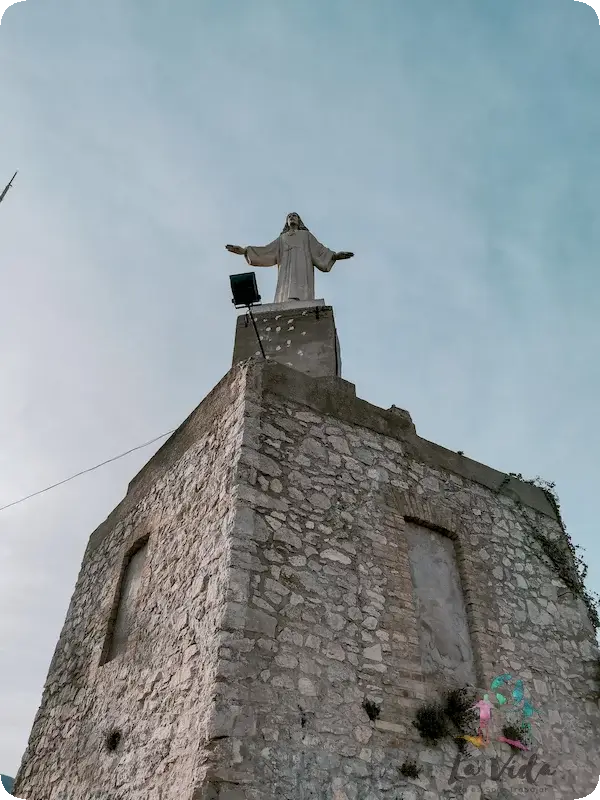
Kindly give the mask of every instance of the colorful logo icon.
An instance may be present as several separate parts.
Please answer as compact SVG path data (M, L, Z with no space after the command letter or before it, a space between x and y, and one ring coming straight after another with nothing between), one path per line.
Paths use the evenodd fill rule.
M460 736L477 747L486 747L490 742L490 725L494 711L500 711L505 720L502 735L496 736L495 741L505 742L515 749L529 750L533 738L532 721L533 716L540 713L525 696L523 680L517 678L510 693L506 691L513 681L513 675L506 673L494 678L491 684L489 693L485 693L482 699L478 700L472 708L479 711L479 728L476 736ZM490 700L490 693L496 704Z

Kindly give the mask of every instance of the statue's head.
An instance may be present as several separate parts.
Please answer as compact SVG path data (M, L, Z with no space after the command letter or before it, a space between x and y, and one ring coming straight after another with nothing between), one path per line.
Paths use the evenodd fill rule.
M302 221L299 215L295 212L292 212L287 215L285 225L282 233L286 233L288 231L292 228L295 228L301 230L308 230Z

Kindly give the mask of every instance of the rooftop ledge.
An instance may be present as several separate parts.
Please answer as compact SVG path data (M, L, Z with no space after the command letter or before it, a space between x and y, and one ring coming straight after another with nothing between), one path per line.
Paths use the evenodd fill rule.
M393 406L386 411L357 397L355 385L339 377L312 377L273 361L265 361L255 357L233 366L228 372L131 481L125 498L91 536L87 551L94 549L102 540L110 528L134 507L169 468L176 463L204 432L213 427L213 422L236 398L236 378L241 370L248 369L247 386L260 397L269 392L346 423L365 428L402 442L406 455L432 467L448 471L497 492L501 487L502 493L557 521L557 513L542 490L512 477L508 480L505 474L418 436L409 412Z
M375 406L357 397L355 385L341 378L312 378L292 369L269 362L264 368L263 390L271 392L348 423L363 427L402 442L406 454L430 466L449 471L494 491L501 489L502 493L551 518L558 521L555 511L542 489L520 480L443 447L418 436L409 412L394 406L387 410Z

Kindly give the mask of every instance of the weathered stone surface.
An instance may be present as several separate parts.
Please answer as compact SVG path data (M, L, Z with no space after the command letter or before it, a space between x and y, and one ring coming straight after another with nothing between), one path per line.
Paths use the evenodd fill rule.
M289 366L314 377L337 376L341 375L341 356L333 310L322 301L315 299L294 313L274 305L255 308L255 320L263 349L268 360ZM237 318L233 358L233 365L253 357L262 358L260 346L253 326L245 314Z
M468 621L456 561L454 543L448 537L423 527L408 523L403 531L407 541L413 584L413 590L419 623L423 671L435 680L463 685L477 685Z
M240 505L235 516L233 471L239 459L245 407L253 399L244 369L230 373L132 482L127 497L90 539L71 605L50 668L41 704L18 776L16 795L34 800L82 800L95 797L121 797L134 799L166 797L191 797L197 785L196 759L214 757L204 745L218 731L233 731L234 720L215 706L217 673L231 675L236 659L245 658L244 647L233 654L233 645L244 638L245 619L253 613L248 607L249 574L231 559L230 544L234 528L246 540L259 529ZM120 590L119 581L126 555L142 537L150 537L136 598L135 627L129 634L126 650L100 664ZM121 733L116 751L109 751L107 737L114 731Z
M523 679L527 697L545 716L538 735L538 764L547 763L557 775L540 774L534 788L552 800L570 800L590 794L600 775L599 708L591 696L597 645L583 604L568 593L537 543L527 536L528 523L550 538L563 536L542 493L512 480L513 497L495 493L502 475L418 438L406 412L377 410L355 397L351 385L334 378L315 381L274 364L237 366L132 482L127 498L92 536L17 781L16 796L34 800L174 800L331 800L431 800L478 796L462 779L449 783L457 751L452 741L426 746L411 723L418 708L455 682L471 679L483 694L495 676L506 672ZM100 666L124 560L137 540L149 535L145 565L140 574L135 623L122 654ZM477 756L487 776L481 786L484 796L533 788L520 773L492 781L488 770L495 753L503 764L511 754L508 745L494 742L485 753L467 751L466 762ZM421 771L418 780L404 779L398 768L413 758ZM114 729L122 733L116 752L107 750L107 735ZM363 706L367 698L378 705L380 715L372 721ZM514 764L521 768L528 760L519 754Z

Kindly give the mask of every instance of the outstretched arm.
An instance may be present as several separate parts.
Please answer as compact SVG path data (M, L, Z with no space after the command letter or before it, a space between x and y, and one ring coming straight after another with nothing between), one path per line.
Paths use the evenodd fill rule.
M226 248L227 250L232 253L246 256L247 249L239 246L228 244L227 243Z
M247 263L252 266L259 267L267 267L276 266L279 262L279 236L276 240L265 246L247 246L244 253Z
M232 253L244 256L249 265L257 267L268 267L277 265L279 262L279 238L268 245L264 246L254 246L242 247L235 245L226 244L226 249Z
M334 252L319 242L313 234L309 233L309 239L312 262L316 268L323 272L329 272L332 268L337 260L344 260L352 257L353 253L344 251L338 252Z

